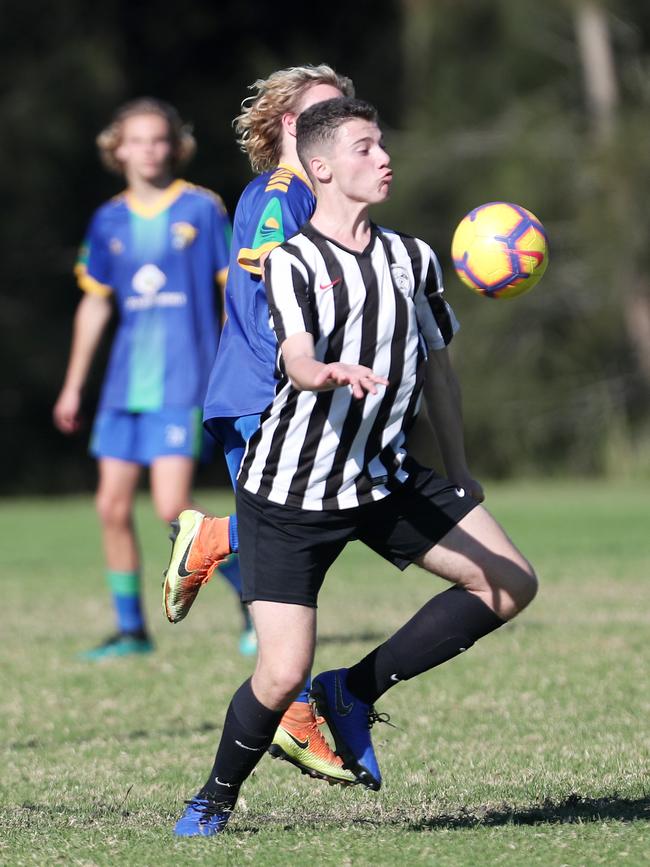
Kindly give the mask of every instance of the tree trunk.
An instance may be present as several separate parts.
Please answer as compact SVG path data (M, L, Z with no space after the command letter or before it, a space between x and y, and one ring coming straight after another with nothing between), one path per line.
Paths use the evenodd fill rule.
M597 147L606 152L615 142L618 123L619 93L608 22L605 10L597 0L577 0L574 13L578 46L583 72L588 109ZM650 290L647 280L640 275L641 269L633 254L628 259L628 268L621 271L620 286L624 321L628 339L637 359L638 371L644 381L650 385ZM630 188L629 174L625 172L615 173L611 171L613 160L602 168L602 185L609 218L615 222L614 229L622 238L628 234L628 221L634 213L633 203L635 191Z

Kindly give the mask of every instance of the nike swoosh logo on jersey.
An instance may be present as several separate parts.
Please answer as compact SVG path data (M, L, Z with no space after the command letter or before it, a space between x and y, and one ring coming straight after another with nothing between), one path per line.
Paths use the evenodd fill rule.
M396 674L391 674L390 676L390 680L394 682L400 682L401 678Z
M338 673L335 677L335 707L338 714L342 716L348 716L354 707L354 702L347 704L343 701L342 689Z
M308 749L310 743L308 739L303 742L299 740L289 732L286 732L293 742L301 749Z
M341 282L341 278L338 278L333 281L329 283L324 284L320 283L320 289L322 290L326 290L332 288Z

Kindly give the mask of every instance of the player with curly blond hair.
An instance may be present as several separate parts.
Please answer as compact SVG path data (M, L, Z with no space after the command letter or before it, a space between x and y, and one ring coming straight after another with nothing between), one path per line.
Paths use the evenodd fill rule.
M141 598L139 552L133 524L133 502L142 466L149 466L152 495L158 515L167 522L191 503L190 486L201 442L201 411L209 370L215 358L220 327L221 291L227 271L231 229L226 211L218 195L174 177L195 151L195 139L172 105L149 97L123 104L96 140L103 165L127 179L127 189L100 207L93 217L75 270L83 296L76 311L70 357L63 386L53 410L55 425L67 435L81 428L81 396L91 363L115 307L119 318L91 439L91 452L98 459L99 479L96 502L102 528L108 580L117 622L117 632L83 657L94 660L148 652L153 648L146 630Z
M249 87L256 93L242 101L242 112L234 121L240 147L248 156L252 169L259 174L273 170L284 160L284 127L280 120L288 113L296 117L298 108L302 110L308 105L303 105L305 95L312 87L320 85L329 86L346 95L353 95L354 89L351 80L338 74L329 66L323 64L318 66L306 66L294 67L275 72L266 79L258 79ZM295 125L292 129L295 138Z
M269 322L269 311L262 277L264 262L270 251L297 232L310 217L316 205L313 190L298 159L295 142L297 117L310 105L343 95L352 96L355 90L351 81L324 64L290 67L251 84L252 95L243 101L241 111L234 123L239 143L258 175L245 189L235 211L230 266L226 289L226 321L215 364L211 373L204 409L205 426L223 446L234 486L248 439L259 427L261 415L272 400L277 382L276 362L277 343ZM165 608L168 619L175 623L187 614L202 584L208 581L216 565L238 547L236 516L216 519L189 509L180 515L165 584ZM320 733L308 699L308 685L283 717L269 752L296 764L304 773L342 783L354 783L354 777L342 765ZM207 780L205 791L209 797L213 781Z

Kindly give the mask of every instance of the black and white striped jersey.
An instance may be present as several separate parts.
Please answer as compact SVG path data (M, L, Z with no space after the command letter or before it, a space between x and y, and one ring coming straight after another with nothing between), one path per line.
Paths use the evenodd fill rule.
M265 278L270 310L279 345L293 334L308 332L314 337L316 359L325 363L337 361L363 365L389 380L389 386L377 386L378 394L355 400L348 386L320 392L298 391L283 373L273 402L263 415L261 425L249 442L238 480L246 490L276 503L309 510L334 510L351 508L383 498L409 475L404 465L404 439L418 409L427 350L444 349L459 326L444 297L440 267L434 252L421 240L373 225L369 246L359 254L320 234L309 222L297 234L274 250L267 259Z

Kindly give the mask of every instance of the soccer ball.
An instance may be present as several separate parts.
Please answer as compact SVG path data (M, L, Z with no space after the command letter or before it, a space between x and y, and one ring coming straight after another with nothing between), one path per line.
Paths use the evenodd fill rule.
M455 231L452 242L452 256L454 267L461 281L475 292L489 298L514 298L527 292L542 278L548 263L547 237L543 225L531 212L518 205L505 202L491 202L475 208L464 217Z

